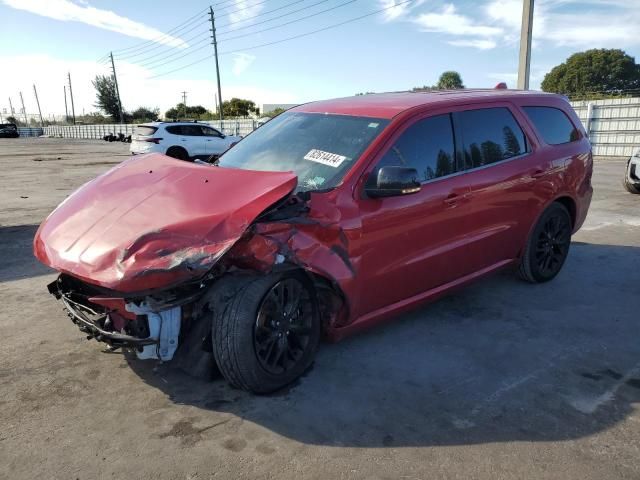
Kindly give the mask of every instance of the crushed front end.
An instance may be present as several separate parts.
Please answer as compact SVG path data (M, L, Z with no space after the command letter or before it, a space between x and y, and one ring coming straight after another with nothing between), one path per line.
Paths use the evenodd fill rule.
M47 286L49 292L61 301L70 319L87 337L107 344L111 350L122 349L134 351L139 359L157 359L165 361L171 360L179 344L179 337L182 325L189 320L189 308L183 309L182 304L190 301L194 298L194 294L182 296L180 304L156 304L152 296L141 297L137 299L120 297L105 289L88 284L65 274L61 274L56 280Z

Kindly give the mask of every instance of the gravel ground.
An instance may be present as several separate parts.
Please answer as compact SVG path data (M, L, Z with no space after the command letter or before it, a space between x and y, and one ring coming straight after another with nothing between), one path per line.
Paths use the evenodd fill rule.
M507 271L369 332L333 345L323 345L313 369L292 388L269 397L255 397L229 388L221 378L209 384L186 376L166 366L128 360L121 354L103 354L100 344L85 341L44 287L55 275L33 259L30 244L38 224L73 189L127 157L127 144L55 139L1 139L0 144L0 299L0 479L52 478L61 479L357 478L370 479L471 478L552 478L571 479L640 478L640 325L637 306L640 290L640 197L627 194L621 186L622 160L597 160L594 177L595 196L585 227L576 235L565 269L553 282L543 285L527 285Z

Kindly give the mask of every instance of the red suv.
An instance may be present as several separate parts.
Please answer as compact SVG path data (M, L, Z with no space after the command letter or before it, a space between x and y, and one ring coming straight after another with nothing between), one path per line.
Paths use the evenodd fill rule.
M558 274L568 254L571 236L583 224L591 198L592 157L589 141L568 101L558 95L506 90L461 90L440 92L367 95L305 104L282 114L250 134L212 165L182 162L160 154L135 156L78 189L43 222L33 242L36 257L62 273L48 288L64 304L73 322L91 338L137 352L138 357L170 360L183 354L196 364L211 358L231 385L255 392L272 392L300 376L313 361L321 336L334 340L373 325L502 268L513 266L530 282L546 282Z

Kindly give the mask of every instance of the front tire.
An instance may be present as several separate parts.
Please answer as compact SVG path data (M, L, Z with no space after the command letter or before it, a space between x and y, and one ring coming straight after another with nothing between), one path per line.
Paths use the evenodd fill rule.
M166 154L167 156L181 160L183 160L188 161L190 158L187 151L184 148L180 147L171 147L167 150Z
M320 316L313 284L304 274L287 272L259 277L251 280L235 293L222 309L216 310L215 305L212 326L213 350L218 367L225 378L232 386L255 393L268 393L278 390L294 381L306 371L314 360L320 338Z
M554 278L560 271L568 255L571 241L572 225L571 217L565 206L555 201L542 214L530 235L519 268L519 274L522 279L534 283L546 282Z

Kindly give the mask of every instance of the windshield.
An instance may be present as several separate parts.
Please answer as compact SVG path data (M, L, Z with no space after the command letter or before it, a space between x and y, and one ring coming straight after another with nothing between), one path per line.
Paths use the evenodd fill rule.
M259 128L228 151L220 159L218 165L223 167L265 171L292 171L298 175L297 192L330 189L338 185L366 148L388 124L388 120L340 115L296 112L286 112L276 117Z

